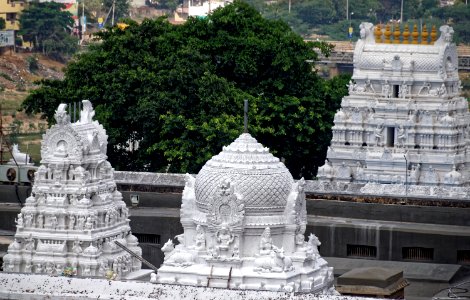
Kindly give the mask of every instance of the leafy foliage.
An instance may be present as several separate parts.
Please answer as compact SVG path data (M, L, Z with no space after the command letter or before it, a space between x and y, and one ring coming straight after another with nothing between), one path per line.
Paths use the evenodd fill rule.
M72 15L66 11L62 11L64 5L59 3L51 2L32 2L22 13L19 20L20 24L20 29L19 33L25 41L32 42L35 48L41 49L43 53L52 56L58 57L63 54L67 55L71 54L77 50L78 39L69 36L69 30L73 25Z
M23 105L27 112L41 112L51 121L57 104L89 99L94 103L97 117L107 130L111 147L107 152L115 168L124 169L196 173L210 157L221 151L222 146L231 143L242 131L244 98L250 101L250 132L279 157L283 157L287 166L295 176L312 177L323 162L329 140L333 116L343 95L347 93L345 86L350 77L339 77L329 82L322 79L315 73L311 61L317 57L314 47L328 53L330 47L322 42L306 43L283 22L267 20L247 4L237 1L223 9L219 9L206 19L191 18L183 26L170 25L166 19L146 20L139 25L128 20L129 27L124 30L114 28L100 33L101 43L92 46L88 52L80 54L67 68L64 81L43 80L39 89L32 91ZM130 153L124 149L133 141L138 141L140 148Z

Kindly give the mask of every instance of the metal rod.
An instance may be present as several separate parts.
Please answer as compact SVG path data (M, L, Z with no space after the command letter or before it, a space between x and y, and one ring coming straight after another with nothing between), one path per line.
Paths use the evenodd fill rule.
M118 241L114 241L116 245L117 245L130 254L152 269L157 272L158 270L159 269L145 259L138 255L134 252L130 250L130 249L123 245L119 242Z
M244 132L247 133L248 133L248 100L245 99L244 102Z

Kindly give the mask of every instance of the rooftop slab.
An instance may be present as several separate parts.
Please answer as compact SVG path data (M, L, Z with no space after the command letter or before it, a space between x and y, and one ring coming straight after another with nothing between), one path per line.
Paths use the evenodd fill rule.
M153 284L149 282L129 281L110 281L101 279L58 277L53 277L45 275L10 273L0 273L0 299L78 299L123 299L132 300L136 299L183 300L202 300L211 299L236 300L240 299L253 300L271 300L284 299L301 300L305 299L316 300L348 300L371 299L365 298L324 295L319 295L279 292L243 290L233 290L175 285Z

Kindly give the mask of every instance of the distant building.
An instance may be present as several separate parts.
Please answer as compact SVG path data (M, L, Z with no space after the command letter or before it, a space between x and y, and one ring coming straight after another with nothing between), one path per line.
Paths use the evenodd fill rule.
M196 1L190 0L184 4L175 11L174 18L176 22L184 22L189 17L205 17L218 8L232 3L232 1L220 1L216 0L210 1Z
M19 30L19 17L20 13L25 7L26 0L0 0L0 18L3 18L6 22L5 26L5 30Z
M349 95L343 98L340 109L334 117L333 135L324 166L319 168L318 177L329 187L339 188L343 185L353 183L365 194L422 195L451 195L455 198L468 197L465 188L470 182L469 156L467 152L470 146L470 116L466 99L460 96L462 86L458 74L458 61L457 48L452 41L453 29L446 25L440 27L440 38L435 27L429 33L424 25L420 34L415 25L412 31L406 26L402 33L397 26L393 31L388 24L384 30L369 23L362 23L360 32L361 36L354 51L354 72L349 87Z

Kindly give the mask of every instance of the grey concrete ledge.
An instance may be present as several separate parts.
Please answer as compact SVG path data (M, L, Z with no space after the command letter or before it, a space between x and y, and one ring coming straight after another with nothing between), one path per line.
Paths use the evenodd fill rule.
M138 172L121 171L114 171L114 177L117 184L136 185L153 185L157 186L180 187L184 187L185 183L185 174L165 173Z
M355 196L397 198L437 200L460 201L470 201L470 187L434 186L408 185L408 189L404 184L355 183L347 182L335 182L316 180L307 180L305 190L306 194ZM117 184L121 186L128 185L162 187L183 188L185 184L185 174L163 173L139 172L116 171L114 176Z

